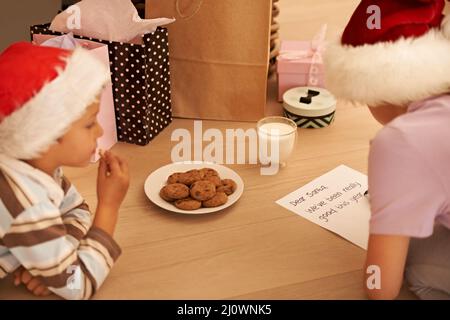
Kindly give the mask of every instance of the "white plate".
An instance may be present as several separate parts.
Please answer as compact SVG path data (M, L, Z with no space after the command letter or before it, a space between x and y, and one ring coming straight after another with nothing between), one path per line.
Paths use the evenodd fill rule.
M145 193L152 202L158 206L169 211L186 214L205 214L220 211L234 204L241 196L244 190L244 183L240 176L234 171L224 166L212 163L196 161L194 162L173 163L160 168L151 173L146 179L144 187ZM231 179L235 181L237 185L236 191L228 197L227 203L221 206L213 208L202 208L191 211L179 209L172 204L162 199L159 194L161 188L167 184L167 178L172 174L176 172L183 172L194 169L200 169L205 167L215 169L219 174L221 179Z

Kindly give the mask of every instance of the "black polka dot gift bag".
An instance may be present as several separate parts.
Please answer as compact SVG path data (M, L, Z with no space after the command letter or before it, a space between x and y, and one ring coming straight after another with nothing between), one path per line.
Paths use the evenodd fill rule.
M116 120L117 132L119 141L141 145L146 145L171 123L172 119L169 50L168 32L166 28L158 27L155 32L144 35L142 39L142 44L138 44L110 41L74 35L75 38L99 42L108 45ZM51 31L48 24L31 26L31 35L36 34L62 35L62 33Z

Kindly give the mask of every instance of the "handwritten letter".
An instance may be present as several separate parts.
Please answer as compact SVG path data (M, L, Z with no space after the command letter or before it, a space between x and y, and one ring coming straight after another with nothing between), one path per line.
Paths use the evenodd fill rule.
M306 185L283 198L277 201L278 204L299 215L331 231L354 243L363 249L367 249L367 244L369 233L370 208L368 199L363 195L368 188L367 176L346 166L342 165L316 179Z

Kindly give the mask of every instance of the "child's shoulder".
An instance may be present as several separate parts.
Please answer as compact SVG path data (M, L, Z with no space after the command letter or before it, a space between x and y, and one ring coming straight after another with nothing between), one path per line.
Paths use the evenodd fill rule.
M60 218L60 213L59 209L52 201L49 192L42 184L22 172L14 171L9 168L6 170L0 166L0 229L7 230L13 225L21 225L35 223L46 220Z
M0 198L6 208L14 208L14 212L20 209L24 211L28 208L43 202L48 201L48 194L46 189L39 183L31 177L21 172L3 168L0 165Z
M432 134L437 129L446 130L450 130L450 126L448 126L448 119L450 116L450 95L444 95L435 97L420 101L410 104L406 113L398 117L391 122L386 127L395 129L401 132L407 132L411 134L416 132L420 132L420 134ZM430 130L430 128L434 128L434 130Z
M379 146L386 145L386 147L395 149L399 148L413 147L418 151L423 149L434 148L435 144L440 142L442 138L450 136L450 126L447 124L450 117L450 95L448 95L415 103L409 107L408 112L398 117L389 123L379 131L371 143Z

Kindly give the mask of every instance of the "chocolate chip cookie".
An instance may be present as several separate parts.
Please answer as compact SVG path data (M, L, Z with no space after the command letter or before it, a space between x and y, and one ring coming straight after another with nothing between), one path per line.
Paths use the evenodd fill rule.
M214 176L219 176L218 172L216 170L209 168L204 168L199 170L201 177L202 180L209 177Z
M224 204L228 201L228 196L224 193L226 192L217 192L215 196L208 200L202 202L203 207L207 208L211 208L220 206Z
M195 169L194 169L181 174L179 177L179 183L186 184L184 185L190 186L195 182L201 180L201 178L200 171Z
M188 198L182 199L175 201L175 206L180 209L185 210L190 210L188 211L195 210L201 208L202 204L201 202L196 200L189 197Z
M162 194L162 198L167 201L166 199L172 199L171 201L177 200L185 198L189 196L189 189L186 185L178 183L173 183L175 184L171 184L167 185L161 189L160 194Z
M219 176L208 176L210 177L205 177L203 180L212 182L216 187L216 188L221 186L222 185L222 181Z
M197 181L193 183L190 190L190 194L192 198L199 201L203 201L211 199L216 193L216 189L215 185L211 182L210 181L200 180L202 181Z
M237 185L233 180L229 179L223 179L221 182L221 186L217 187L217 192L223 192L229 195L233 194L236 190L237 189Z
M184 173L178 172L175 173L169 176L167 180L168 184L180 183L180 176Z
M167 196L165 192L164 193L164 188L162 188L159 193L160 197L164 200L168 202L172 202L176 200L174 199L173 199Z

